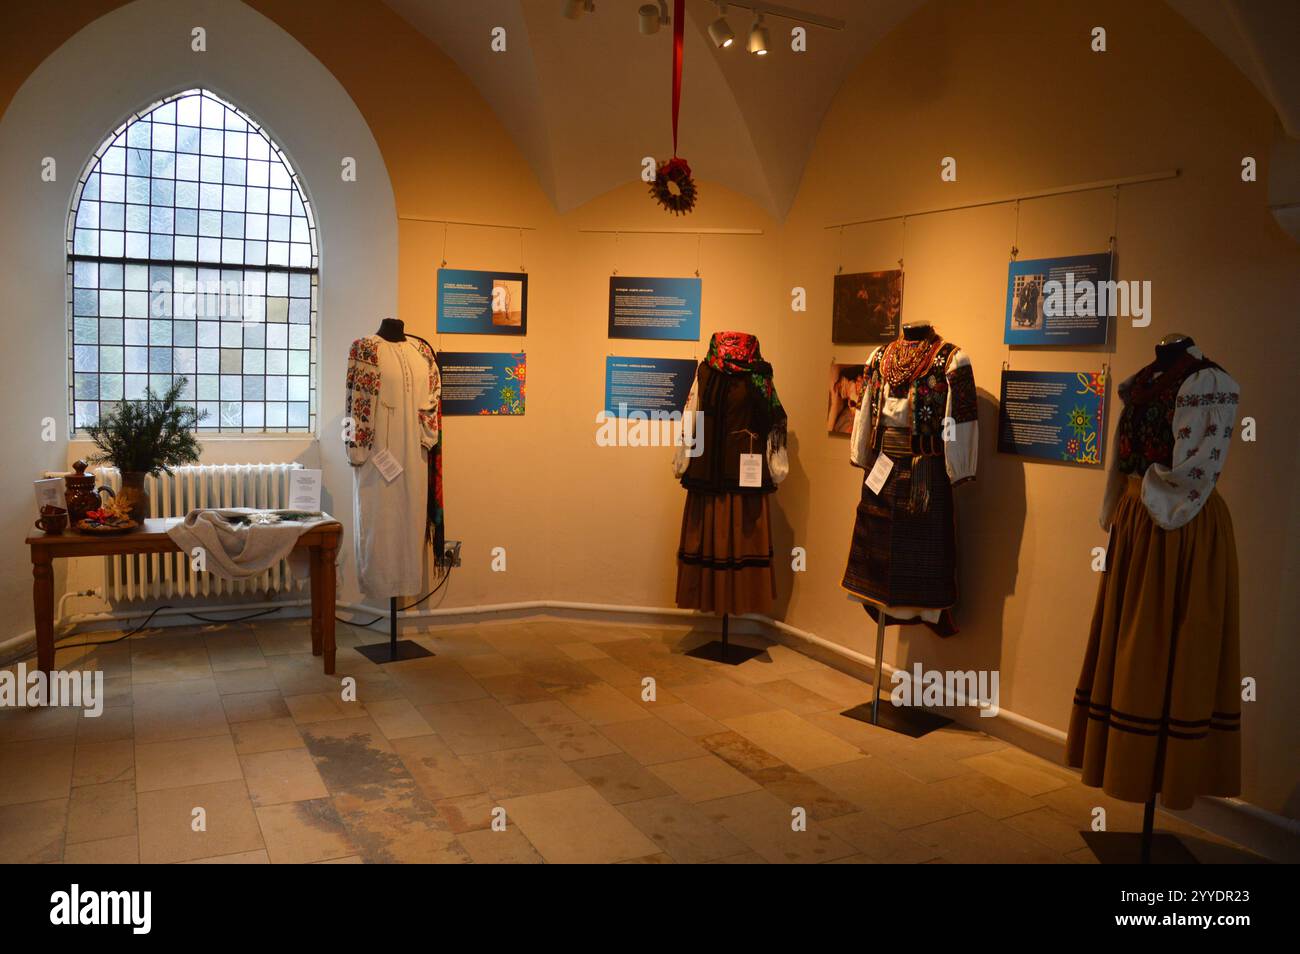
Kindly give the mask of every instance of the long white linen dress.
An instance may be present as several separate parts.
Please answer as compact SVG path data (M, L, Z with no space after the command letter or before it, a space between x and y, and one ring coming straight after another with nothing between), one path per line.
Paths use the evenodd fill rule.
M345 417L353 420L353 440L345 440L348 457L354 469L354 516L356 557L361 588L367 596L383 598L418 594L423 586L429 473L427 452L437 444L440 379L432 351L422 342L411 339L393 343L374 335L354 340L349 353ZM376 465L376 458L386 450L402 469L390 482Z

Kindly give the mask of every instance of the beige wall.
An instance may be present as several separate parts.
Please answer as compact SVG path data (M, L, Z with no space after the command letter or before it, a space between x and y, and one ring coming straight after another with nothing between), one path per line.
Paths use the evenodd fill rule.
M785 285L805 283L823 292L797 334L787 334L775 359L803 439L802 464L817 494L783 502L806 532L817 570L799 581L790 605L791 623L870 652L860 612L845 607L836 586L859 480L812 427L823 406L815 371L840 349L829 346L829 277L839 262L838 235L821 228L828 223L1174 168L1184 171L1179 179L1123 189L1118 209L1119 276L1153 284L1153 322L1143 329L1121 320L1112 354L1006 347L1001 342L1006 266L1015 231L1014 205L910 219L906 224L906 320L926 319L970 352L981 397L981 473L975 486L958 491L962 634L945 642L916 627L904 630L890 657L896 664L918 660L939 668L998 667L1002 672L1002 706L1051 726L1064 727L1096 590L1090 548L1107 544L1096 523L1103 473L996 454L996 400L1001 362L1018 369L1095 369L1106 360L1120 379L1148 362L1158 337L1175 329L1190 334L1241 382L1241 413L1258 419L1260 439L1233 447L1221 486L1234 517L1242 568L1242 672L1260 680L1260 702L1245 707L1243 771L1246 798L1276 811L1295 811L1297 708L1282 675L1297 672L1295 643L1284 621L1295 618L1294 497L1295 430L1289 426L1290 338L1300 286L1300 249L1275 226L1266 208L1265 186L1240 182L1241 156L1266 157L1277 131L1276 117L1254 90L1200 35L1160 4L1064 4L933 3L885 39L843 86L825 120L798 199L782 233ZM1022 203L1017 244L1023 258L1105 250L1117 209L1109 191ZM888 267L900 256L903 225L893 222L845 231L843 261L846 270ZM1089 52L1087 34L1096 23L1108 27L1110 54ZM944 155L958 158L958 182L940 183L937 164ZM794 386L791 371L808 376L807 386Z
M944 642L923 629L890 630L887 659L898 664L1001 669L1003 706L1049 727L1064 728L1095 592L1090 549L1106 542L1096 523L1102 473L997 455L994 401L1003 360L1020 369L1112 368L1121 377L1146 363L1160 334L1176 329L1190 334L1243 385L1242 412L1259 420L1260 441L1234 447L1221 487L1236 520L1242 575L1243 672L1259 678L1261 701L1247 707L1244 736L1245 798L1265 808L1294 815L1297 711L1281 675L1295 673L1295 549L1283 543L1298 525L1291 493L1297 442L1286 412L1290 356L1284 343L1300 288L1300 250L1275 227L1265 207L1264 185L1242 185L1236 174L1243 154L1266 158L1277 131L1275 117L1256 91L1204 39L1160 3L1050 4L1029 1L932 4L887 37L846 81L824 122L789 220L775 223L750 200L706 181L699 210L685 223L659 213L636 182L560 218L547 203L531 171L467 80L435 48L379 3L252 3L296 37L337 77L364 115L384 156L400 220L399 310L411 329L447 349L509 349L512 341L435 334L433 276L443 255L443 227L412 218L464 219L534 226L523 238L523 263L531 275L528 414L522 419L454 418L446 423L446 492L449 535L465 541L465 557L442 606L541 599L671 607L676 539L684 493L671 477L665 448L597 448L594 438L606 354L698 357L714 329L758 333L791 417L792 473L775 497L780 614L789 624L868 655L874 647L865 614L838 589L862 475L848 466L845 441L824 434L826 367L831 360L861 360L867 350L830 344L830 291L834 270L887 268L903 254L907 269L906 320L928 319L971 354L981 395L980 480L958 492L963 633ZM1103 353L1008 349L1000 343L1006 262L1016 229L1013 205L925 217L898 222L846 230L842 243L828 223L1177 167L1180 179L1125 189L1119 203L1120 276L1154 283L1154 322L1144 330L1121 323L1115 348ZM604 333L608 274L691 274L699 253L705 285L701 343L609 342ZM1103 192L1022 204L1017 242L1025 258L1101 250L1113 230L1114 198ZM518 232L450 227L445 256L452 267L514 268L521 263ZM761 237L608 236L580 233L581 226L660 227L759 227ZM1088 29L1106 25L1112 53L1089 53ZM794 575L786 555L794 544L808 548L808 571ZM947 154L958 158L958 182L941 184L937 164ZM809 289L809 312L790 312L790 288ZM506 546L508 572L490 573L488 552ZM343 386L340 366L322 368L324 387Z

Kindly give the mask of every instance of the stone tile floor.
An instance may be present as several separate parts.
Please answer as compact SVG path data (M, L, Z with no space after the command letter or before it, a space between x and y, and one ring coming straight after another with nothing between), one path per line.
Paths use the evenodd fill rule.
M337 676L324 677L304 620L154 629L113 645L81 648L78 643L113 638L99 631L65 641L58 666L103 670L108 700L103 716L88 719L77 709L0 709L0 862L651 862L1094 862L1080 834L1096 805L1106 806L1111 830L1140 828L1141 809L1082 786L1074 773L972 730L950 726L916 741L842 717L839 712L868 698L867 685L780 645L737 667L700 661L673 651L705 640L686 625L664 627L534 619L406 630L437 656L380 666L352 648L384 636L339 624ZM1223 843L1167 815L1159 827L1189 834L1205 850ZM656 700L642 701L642 679L655 679ZM343 699L342 678L355 679L355 702ZM793 830L794 809L806 812L806 830Z

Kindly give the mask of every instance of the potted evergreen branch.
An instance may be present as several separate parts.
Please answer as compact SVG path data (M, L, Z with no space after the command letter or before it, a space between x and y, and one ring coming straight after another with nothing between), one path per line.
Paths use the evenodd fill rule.
M87 458L92 463L109 463L119 469L123 480L118 502L138 524L148 515L149 501L144 485L145 477L171 471L172 467L197 462L202 448L193 431L207 414L181 402L181 394L187 382L185 377L175 379L161 397L150 388L143 399L120 401L85 430L100 452Z

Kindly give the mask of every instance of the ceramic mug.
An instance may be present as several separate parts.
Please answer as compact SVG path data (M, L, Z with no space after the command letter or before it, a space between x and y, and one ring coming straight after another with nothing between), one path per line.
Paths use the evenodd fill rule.
M41 517L34 522L37 528L50 535L59 535L65 530L68 524L67 510L49 505L41 507Z

